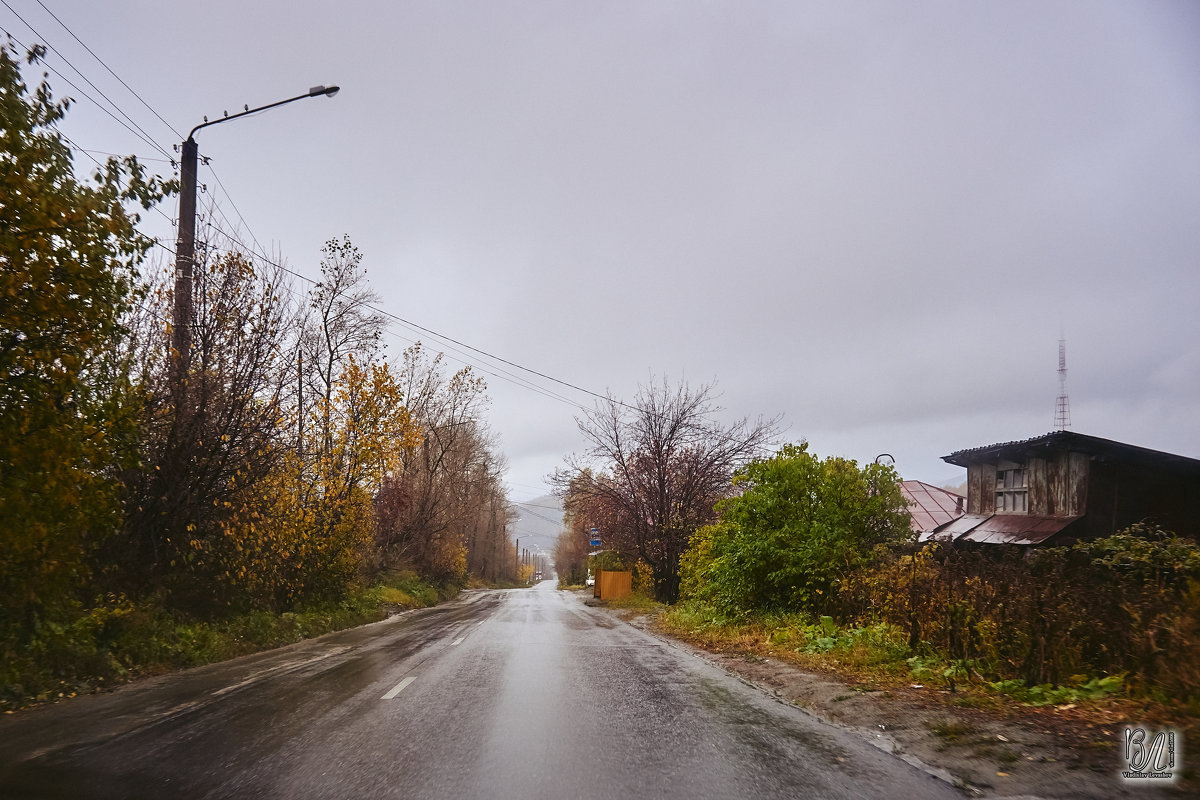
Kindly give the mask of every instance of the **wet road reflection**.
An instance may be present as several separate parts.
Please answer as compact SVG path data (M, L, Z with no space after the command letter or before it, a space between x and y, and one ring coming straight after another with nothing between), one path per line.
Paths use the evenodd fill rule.
M207 667L0 719L0 797L524 798L959 797L958 792L860 740L774 700L703 662L554 589L549 580L529 590L472 592L453 603L252 657Z

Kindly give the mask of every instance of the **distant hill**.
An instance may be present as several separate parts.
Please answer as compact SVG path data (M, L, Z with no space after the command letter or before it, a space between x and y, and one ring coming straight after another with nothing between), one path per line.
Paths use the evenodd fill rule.
M518 540L521 548L535 550L540 547L548 560L552 560L555 543L559 532L563 529L562 520L563 512L561 502L552 495L545 495L522 503L511 502L520 518L510 526L511 535Z

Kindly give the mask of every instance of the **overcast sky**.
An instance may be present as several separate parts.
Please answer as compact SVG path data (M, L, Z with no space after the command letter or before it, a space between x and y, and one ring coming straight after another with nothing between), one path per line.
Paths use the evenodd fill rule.
M1072 430L1200 458L1200 3L1180 2L627 2L203 2L42 0L58 18L172 127L162 123L35 0L7 0L0 21L19 40L53 44L47 61L83 91L50 76L56 91L78 101L63 128L84 149L162 158L155 149L106 117L85 95L101 98L65 62L82 72L167 151L199 122L336 82L343 90L197 133L209 195L294 270L316 278L323 241L349 234L387 311L469 345L587 389L628 400L652 376L720 385L728 418L783 415L789 440L808 439L817 453L866 460L890 452L903 476L945 484L961 474L939 458L955 450L1043 434L1054 426L1059 334L1067 340ZM573 420L579 408L506 379L496 363L469 351L461 358L485 370L514 500L544 493L543 476L584 445ZM419 338L438 350L446 344L396 323L388 335L392 354ZM539 387L586 406L590 396L525 374ZM146 229L172 243L168 223L152 214Z

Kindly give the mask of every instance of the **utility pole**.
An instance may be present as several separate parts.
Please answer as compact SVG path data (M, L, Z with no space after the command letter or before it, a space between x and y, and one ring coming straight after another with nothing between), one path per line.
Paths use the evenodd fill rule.
M304 441L304 418L303 395L303 352L302 348L298 348L297 353L297 424L298 428L297 451L300 458L300 469L303 470Z
M182 145L180 211L178 227L172 342L174 373L172 381L177 411L182 400L182 390L190 364L190 352L192 341L193 295L197 185L198 146L193 136L202 128L239 118L309 97L326 96L333 97L339 90L338 86L322 86L312 87L308 92L291 98L240 112L210 121L206 117L203 123L194 127Z
M489 513L488 534L489 554L487 566L491 567L493 581L498 580L498 567L497 550L496 546L499 539L496 529L496 514L495 503L496 499L494 494L489 501Z
M191 323L193 316L193 283L195 240L198 146L190 133L182 148L180 210L178 226L172 346L175 371L173 386L180 391L190 364L190 351L192 339Z

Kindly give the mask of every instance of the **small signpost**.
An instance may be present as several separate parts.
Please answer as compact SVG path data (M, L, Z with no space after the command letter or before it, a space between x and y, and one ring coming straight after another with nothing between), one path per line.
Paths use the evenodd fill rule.
M589 547L597 547L601 546L601 541L598 530L597 528L591 528L589 532Z

